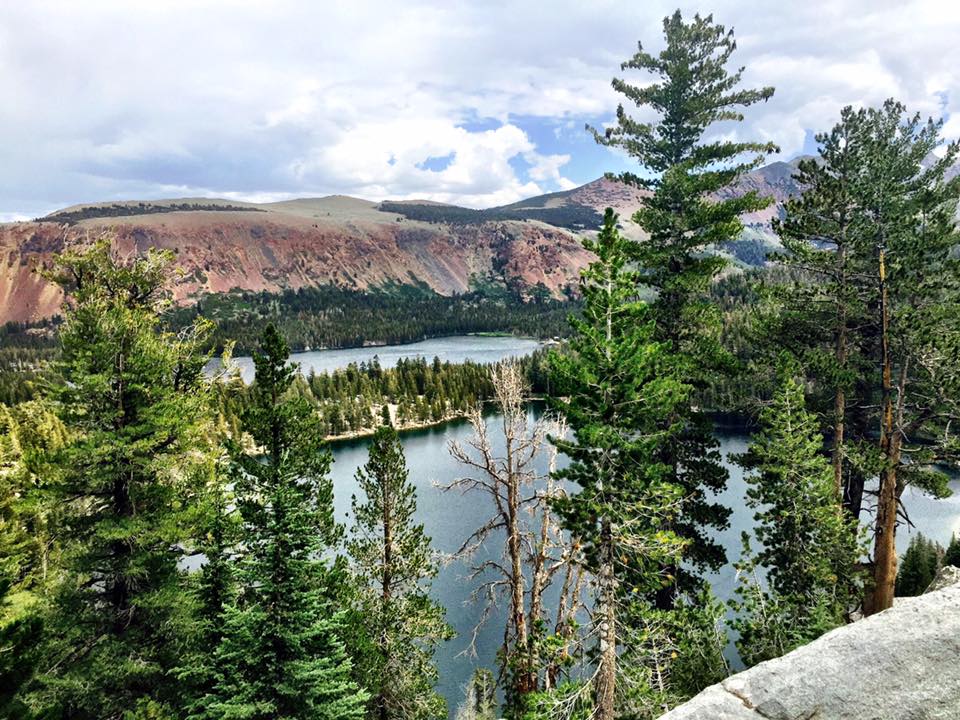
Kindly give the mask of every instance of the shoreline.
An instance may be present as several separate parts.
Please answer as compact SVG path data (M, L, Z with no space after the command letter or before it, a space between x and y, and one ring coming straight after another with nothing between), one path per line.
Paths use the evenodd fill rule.
M347 350L359 350L374 349L384 347L402 347L432 340L461 337L473 337L492 338L499 337L532 340L541 345L550 342L553 338L543 338L530 335L515 334L507 332L489 331L479 331L466 333L451 333L436 335L430 335L416 339L399 342L393 342L379 341L356 345L345 345L334 347L311 347L307 349L303 347L290 347L291 356L301 354L319 352L333 352ZM235 354L230 357L234 359L241 358L249 359L253 356L246 351L244 354ZM222 348L212 356L215 358L222 354Z

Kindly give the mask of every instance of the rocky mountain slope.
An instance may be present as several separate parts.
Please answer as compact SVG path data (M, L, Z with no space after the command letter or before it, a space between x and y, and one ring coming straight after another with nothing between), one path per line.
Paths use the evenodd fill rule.
M629 234L642 237L628 217L641 204L643 191L603 178L573 190L540 196L509 205L481 211L428 202L377 203L341 196L258 204L201 198L143 202L103 203L70 207L33 222L0 224L0 321L33 321L56 314L62 299L58 291L34 271L65 247L109 233L121 253L144 252L149 246L172 249L182 271L174 290L177 300L234 290L272 291L330 284L361 290L390 283L419 285L445 295L467 291L479 278L501 280L522 292L541 284L557 296L575 283L580 269L591 259L581 246L577 234L597 228L604 208L611 205L620 213ZM790 163L775 163L752 173L743 186L776 196L779 203L793 192ZM751 244L770 242L769 222L778 209L774 208L746 219L752 233Z

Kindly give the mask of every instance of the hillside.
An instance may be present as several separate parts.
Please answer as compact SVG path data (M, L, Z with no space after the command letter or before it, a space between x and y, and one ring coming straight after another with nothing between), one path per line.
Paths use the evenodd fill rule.
M177 301L234 290L273 292L328 285L361 290L388 284L415 285L445 295L466 292L477 279L495 279L522 293L541 284L557 297L574 284L589 255L582 249L577 235L597 227L604 209L612 205L622 216L627 234L643 239L628 217L642 202L643 191L603 178L572 190L539 196L501 207L479 210L422 201L376 203L340 195L258 204L203 198L101 203L69 207L33 222L0 224L0 321L34 321L56 314L62 299L60 293L34 271L65 247L105 233L112 234L121 253L143 252L148 246L172 249L183 272L174 289ZM726 250L748 264L762 262L764 251L771 244L770 221L779 210L775 207L744 219L749 229L744 239ZM792 165L776 162L751 174L742 185L774 196L779 203L796 191L790 176Z

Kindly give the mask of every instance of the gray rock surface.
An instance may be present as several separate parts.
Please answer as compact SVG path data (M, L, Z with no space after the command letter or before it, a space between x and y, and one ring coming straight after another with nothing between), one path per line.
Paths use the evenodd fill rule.
M913 598L906 598L891 609L832 631L815 641L780 658L760 664L707 689L683 705L662 716L660 720L957 720L960 716L960 585L956 584Z
M934 592L956 584L960 583L960 568L949 565L946 565L941 568L931 584L925 592Z

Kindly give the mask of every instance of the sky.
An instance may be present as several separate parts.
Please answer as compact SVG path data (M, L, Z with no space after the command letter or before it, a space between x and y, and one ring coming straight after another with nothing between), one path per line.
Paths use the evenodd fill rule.
M201 196L260 202L340 193L374 200L420 198L484 208L583 184L607 172L635 168L630 158L595 144L583 126L610 123L620 98L609 84L640 41L651 52L662 48L662 18L677 8L677 0L370 1L300 0L20 0L0 3L0 221L30 218L79 202ZM745 66L744 87L776 86L772 100L748 109L745 123L718 128L722 135L778 143L783 160L814 149L813 133L830 128L844 105L876 105L893 95L915 112L945 118L944 137L960 138L960 3L955 0L706 0L678 5L685 16L712 13L716 21L736 30L735 62Z

